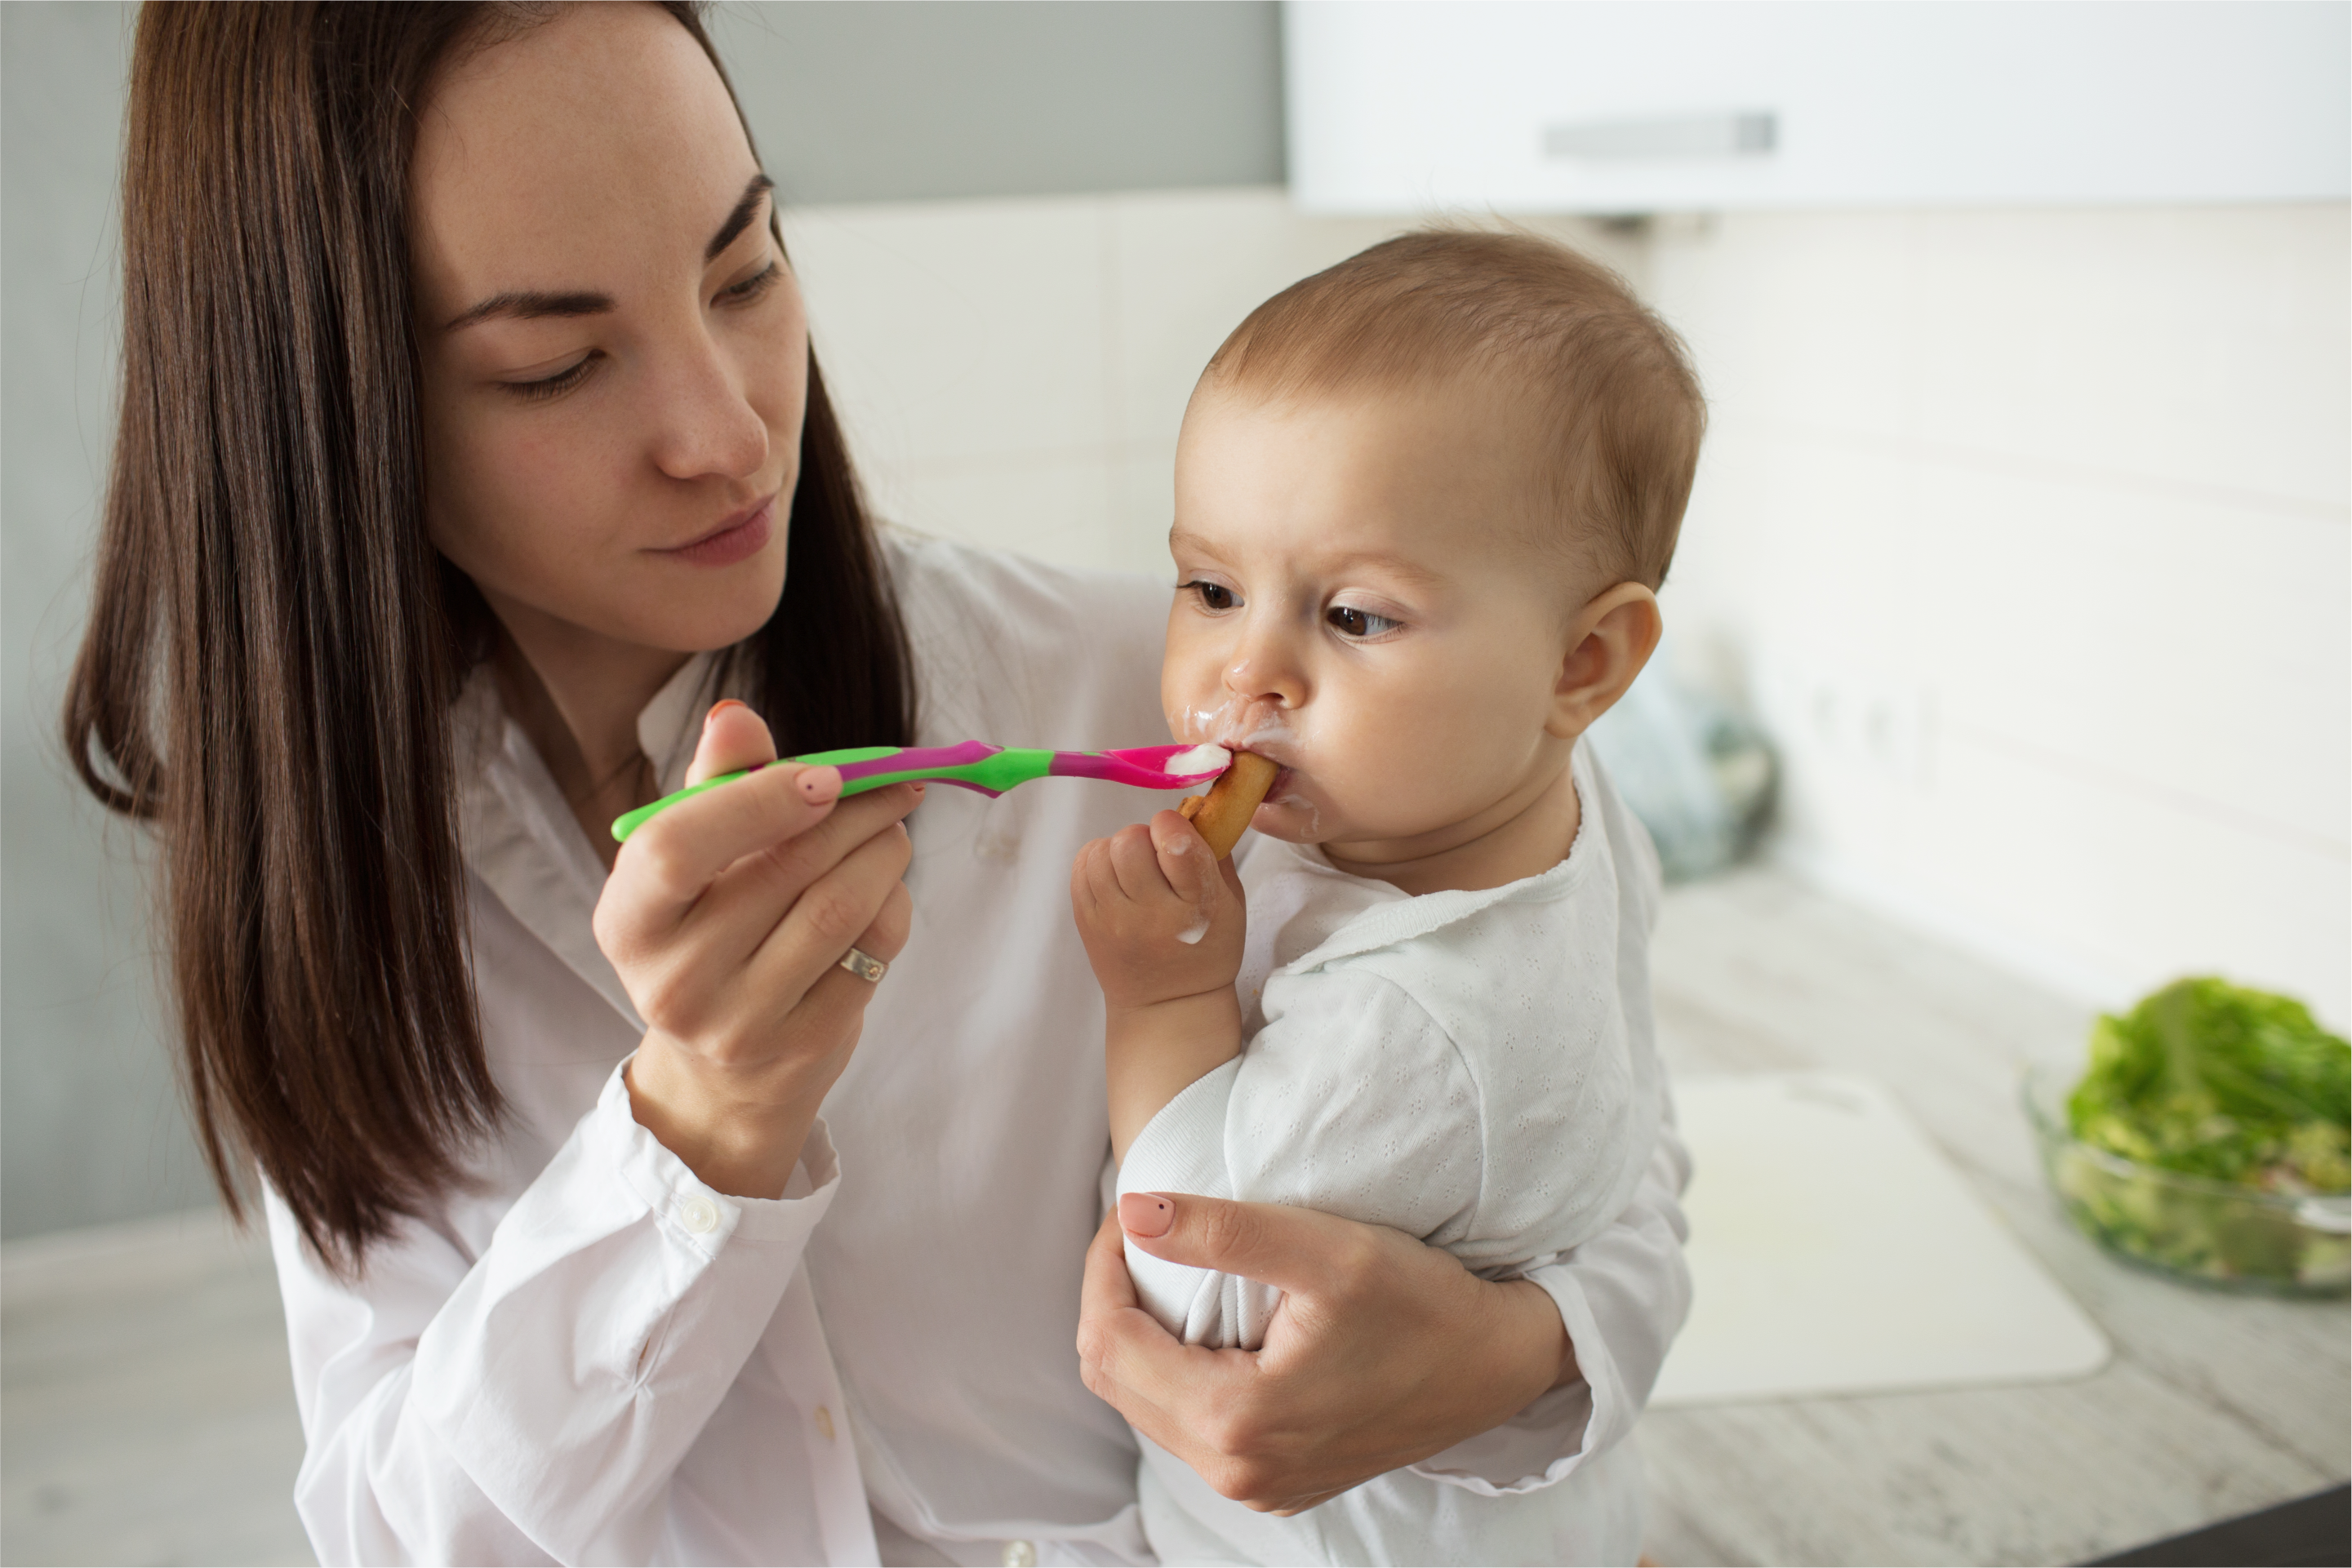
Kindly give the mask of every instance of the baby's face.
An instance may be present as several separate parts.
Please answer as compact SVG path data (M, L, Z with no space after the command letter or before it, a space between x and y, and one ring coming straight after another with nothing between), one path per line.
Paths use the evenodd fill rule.
M1582 602L1572 570L1533 545L1542 504L1528 433L1507 407L1454 388L1421 394L1376 393L1277 405L1206 387L1192 401L1179 445L1171 549L1179 572L1163 664L1162 701L1175 736L1257 752L1284 766L1253 825L1260 831L1375 862L1439 852L1476 835L1501 803L1558 772L1573 738L1549 729L1571 612Z

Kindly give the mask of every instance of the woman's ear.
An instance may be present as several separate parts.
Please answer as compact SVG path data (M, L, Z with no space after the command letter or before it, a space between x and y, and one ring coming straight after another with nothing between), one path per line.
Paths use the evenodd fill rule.
M1654 591L1638 582L1622 582L1594 597L1580 611L1571 625L1546 731L1570 740L1580 735L1622 697L1643 668L1662 638L1662 614Z

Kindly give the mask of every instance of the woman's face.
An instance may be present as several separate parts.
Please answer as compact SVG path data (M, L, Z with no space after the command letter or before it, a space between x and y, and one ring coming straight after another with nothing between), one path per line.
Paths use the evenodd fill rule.
M428 527L436 546L476 581L510 630L682 653L728 646L764 624L780 599L806 391L806 322L798 287L769 233L770 195L721 80L689 33L654 6L583 5L451 65L436 78L421 113L412 175L412 245L424 403Z

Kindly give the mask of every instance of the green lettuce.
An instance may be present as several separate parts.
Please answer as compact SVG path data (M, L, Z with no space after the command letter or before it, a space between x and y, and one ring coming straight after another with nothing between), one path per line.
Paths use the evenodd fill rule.
M2288 1195L2341 1194L2352 1187L2352 1043L2320 1028L2300 1002L2211 977L2179 980L2150 995L2125 1015L2103 1015L2093 1027L2090 1068L2067 1102L2070 1127L2079 1141L2148 1166Z

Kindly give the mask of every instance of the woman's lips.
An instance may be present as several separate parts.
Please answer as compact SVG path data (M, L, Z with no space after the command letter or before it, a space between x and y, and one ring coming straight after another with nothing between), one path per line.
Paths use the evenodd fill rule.
M747 512L722 522L719 528L687 545L653 551L665 558L699 566L719 567L736 564L753 556L766 546L772 531L773 497Z

